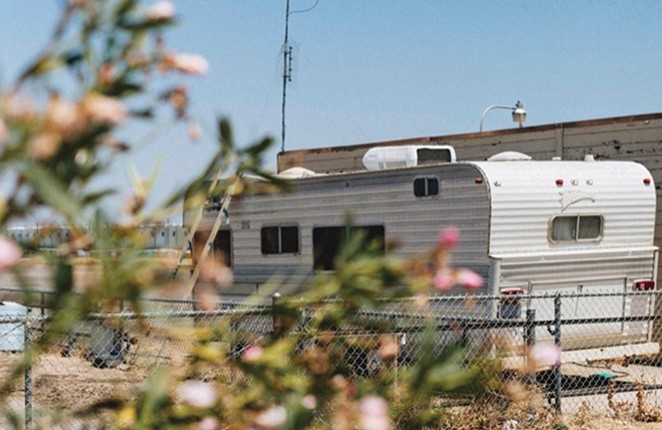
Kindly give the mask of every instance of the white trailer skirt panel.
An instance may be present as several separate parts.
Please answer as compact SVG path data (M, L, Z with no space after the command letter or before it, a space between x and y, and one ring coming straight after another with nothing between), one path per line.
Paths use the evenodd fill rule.
M634 250L605 250L596 252L518 255L504 255L497 257L500 261L499 289L520 288L530 294L536 295L547 294L549 298L530 300L525 306L536 311L536 320L554 320L554 310L552 297L557 293L573 296L562 299L561 316L563 320L599 319L617 318L623 316L650 316L655 306L651 299L634 296L598 296L594 294L633 292L633 280L654 278L656 247ZM565 350L622 344L647 341L650 333L650 322L605 322L589 324L563 325L562 340ZM537 341L552 340L553 336L543 327L536 332Z

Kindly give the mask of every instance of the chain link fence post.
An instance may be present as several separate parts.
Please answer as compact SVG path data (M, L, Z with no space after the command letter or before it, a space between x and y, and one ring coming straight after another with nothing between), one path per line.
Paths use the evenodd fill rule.
M24 415L25 427L26 429L30 428L32 421L32 355L30 349L30 338L31 328L27 315L23 320L24 331L23 348L23 352L25 361L24 378Z
M526 311L526 320L524 328L524 341L527 349L527 351L531 351L536 342L536 337L535 333L536 327L535 323L536 317L536 310L529 307ZM536 383L536 378L535 373L531 373L528 377L528 383L532 385ZM529 360L528 356L525 360Z
M560 293L557 293L554 299L554 335L555 347L558 349L560 357L561 345L561 297ZM554 370L554 382L555 408L559 413L561 410L561 394L562 384L561 363L560 359L555 363Z
M535 322L536 318L536 309L526 309L526 322L524 335L525 337L525 342L528 347L532 347L536 342L535 328L536 328Z
M281 293L275 292L272 297L272 305L271 309L272 317L272 332L275 337L279 337L282 333L283 329L279 308L278 310L279 300L281 297Z

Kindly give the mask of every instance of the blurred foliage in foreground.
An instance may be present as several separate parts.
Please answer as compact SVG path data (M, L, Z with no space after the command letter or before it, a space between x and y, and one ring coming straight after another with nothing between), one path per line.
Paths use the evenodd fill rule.
M267 138L241 149L234 144L231 128L226 120L218 121L218 149L202 172L156 209L147 213L150 179L133 178L134 195L126 204L120 229L105 228L113 216L104 211L103 201L116 195L114 189L97 190L90 185L134 143L116 140L116 131L135 121L149 121L161 114L163 105L172 109L174 121L186 122L192 138L198 138L199 128L188 115L188 89L178 81L178 74L204 74L208 66L203 57L171 51L165 43L165 33L175 22L174 4L164 0L146 6L135 0L68 0L47 46L0 96L0 169L4 191L0 198L0 227L47 209L64 221L73 233L69 242L47 258L52 266L52 288L56 292L52 328L38 345L30 345L14 374L17 378L41 350L80 321L119 298L129 300L134 311L140 313L139 297L158 282L153 268L138 257L144 245L135 225L162 218L187 195L193 205L205 203L207 180L219 172L236 185L233 193L251 192L251 185L243 179L252 174L268 179L274 192L286 185L262 169L262 159L272 140ZM459 239L456 231L446 230L440 235L439 246L419 262L403 262L366 248L360 236L346 244L335 272L318 277L299 295L279 302L275 310L280 329L233 355L217 346L215 339L232 337L228 327L195 328L172 336L194 336L197 340L185 367L152 373L142 391L129 398L114 399L94 406L87 413L111 410L113 428L286 429L319 428L350 429L432 428L443 423L447 411L434 405L437 395L469 389L490 390L489 365L465 367L463 347L455 344L439 357L424 345L436 335L430 327L424 337L423 356L404 371L394 372L400 346L387 327L364 321L364 329L383 333L371 348L381 364L370 378L358 377L348 369L342 353L352 339L334 337L334 329L354 317L359 309L380 309L388 300L408 297L424 304L430 291L446 290L458 284L476 288L482 281L475 273L450 268L450 251ZM78 249L95 250L101 272L100 281L80 291L73 277L73 258ZM6 237L0 236L0 270L13 271L18 286L27 286L18 264L22 251ZM240 383L198 377L208 368L230 365L243 375ZM204 282L220 282L217 275L229 269L214 261L201 275ZM311 309L307 333L289 334L289 330L302 316L301 309Z

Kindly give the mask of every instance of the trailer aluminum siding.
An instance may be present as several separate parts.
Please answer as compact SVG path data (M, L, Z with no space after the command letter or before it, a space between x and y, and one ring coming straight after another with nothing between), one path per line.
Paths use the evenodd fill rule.
M655 221L655 185L643 181L651 178L650 173L640 164L624 162L521 161L516 167L512 163L496 162L476 163L489 181L491 197L490 259L499 266L497 283L500 289L519 288L533 295L548 292L579 293L632 291L634 279L653 279L656 261L656 249L653 245ZM634 341L645 341L650 331L647 324L637 323L628 324L614 323L590 327L569 327L564 330L564 348L602 346ZM652 310L652 304L639 303L641 298L599 298L577 298L562 308L562 318L603 318L642 312L641 306L648 306L645 314ZM599 215L603 217L603 232L599 240L553 242L549 237L550 221L557 215ZM554 316L549 300L531 304L538 314L537 318L550 319ZM552 337L544 330L539 330L539 339Z
M435 246L440 229L446 226L456 226L462 231L462 241L453 258L457 265L473 269L484 276L488 275L487 247L489 230L489 204L487 187L484 181L475 181L482 173L472 164L446 164L441 165L373 172L324 176L294 180L292 192L275 195L257 195L233 200L229 210L233 249L233 269L236 283L248 293L275 275L287 277L289 282L301 282L313 273L313 229L317 227L344 226L348 215L352 215L352 223L357 226L384 225L386 242L396 242L395 254L404 258L414 258ZM300 238L299 254L263 255L260 249L260 231L263 226L299 226ZM438 177L440 182L440 192L437 196L415 197L413 190L414 179L421 177Z

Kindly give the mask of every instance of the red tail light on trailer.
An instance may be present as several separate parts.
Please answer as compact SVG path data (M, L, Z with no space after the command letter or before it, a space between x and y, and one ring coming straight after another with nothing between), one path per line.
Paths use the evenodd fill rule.
M655 281L653 280L635 280L633 283L633 290L636 291L650 291L655 289Z

